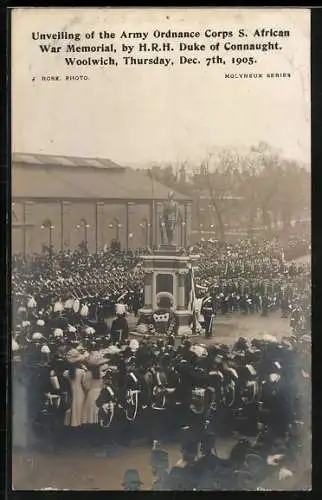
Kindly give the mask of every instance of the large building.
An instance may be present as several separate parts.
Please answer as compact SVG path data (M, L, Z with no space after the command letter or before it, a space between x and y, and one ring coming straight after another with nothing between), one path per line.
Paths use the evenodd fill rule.
M100 251L114 239L118 240L123 248L141 247L147 244L151 246L160 243L159 228L159 217L161 213L163 200L167 199L169 189L144 173L116 164L110 160L33 154L14 153L12 159L12 253L21 253L25 255L40 251L43 245L52 245L55 250L76 249L81 242L86 241L90 251ZM176 191L173 195L179 204L181 217L177 229L177 242L187 246L191 220L191 200Z

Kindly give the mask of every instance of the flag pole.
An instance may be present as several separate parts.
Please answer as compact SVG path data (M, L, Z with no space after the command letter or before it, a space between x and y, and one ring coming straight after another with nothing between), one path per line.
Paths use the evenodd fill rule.
M195 299L195 292L194 273L193 267L191 264L191 292L192 302L191 304L192 308L193 326L193 332L195 335L196 331L196 325L197 327L196 320Z
M154 197L154 176L151 168L150 172L151 182L151 187L152 207L152 219L151 223L152 233L152 247L158 244L157 232L158 230L156 220L156 205Z

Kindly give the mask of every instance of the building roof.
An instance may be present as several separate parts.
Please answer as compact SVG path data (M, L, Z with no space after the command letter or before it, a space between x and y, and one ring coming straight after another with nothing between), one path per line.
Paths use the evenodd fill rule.
M58 166L76 167L74 168L83 167L88 167L106 169L106 168L120 170L126 168L119 165L108 159L89 158L65 156L59 156L39 154L34 154L12 153L12 163L21 163L38 166L49 166L53 167Z
M169 188L154 180L144 173L135 171L130 168L121 166L108 159L81 158L61 156L13 153L12 158L12 197L23 199L50 199L71 200L75 199L102 200L162 200L168 197ZM175 199L180 200L191 201L187 197L173 190Z

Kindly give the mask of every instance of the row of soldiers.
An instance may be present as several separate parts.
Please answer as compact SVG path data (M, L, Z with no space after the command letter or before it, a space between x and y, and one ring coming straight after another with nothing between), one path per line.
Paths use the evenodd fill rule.
M66 251L52 254L33 255L24 260L21 256L13 256L12 271L12 286L14 304L21 305L27 295L32 295L40 307L46 307L49 301L66 300L70 297L94 303L101 303L107 313L112 315L115 303L119 302L121 296L135 314L143 303L143 274L139 256L148 252L147 248L131 251L107 250L103 253L89 254L86 249L75 251ZM283 258L282 249L273 242L245 240L233 245L218 243L201 243L189 250L200 254L199 268L195 273L196 284L204 289L216 290L216 295L223 294L225 298L231 293L246 299L245 309L251 301L258 308L257 299L260 295L265 300L279 295L282 289L286 287L285 294L289 294L294 281L302 280L302 289L309 281L310 265L287 265Z
M43 371L41 367L49 367L56 359L67 360L61 366L73 365L81 369L84 362L88 363L88 353L101 354L98 358L101 365L110 363L118 367L116 374L125 373L127 367L147 373L155 366L160 368L166 373L170 366L176 366L175 370L187 376L191 387L201 385L199 369L208 371L222 366L221 372L230 364L237 366L250 363L259 364L259 374L276 370L275 361L287 364L289 370L294 370L294 364L289 361L294 358L295 351L288 340L284 340L280 346L274 339L252 342L251 347L245 339L241 339L231 350L226 346L212 346L208 350L204 347L192 346L190 341L185 340L182 346L174 347L175 341L174 337L169 337L166 342L159 341L155 342L147 338L139 346L136 342L135 352L127 342L128 328L124 313L120 304L117 317L113 322L110 335L105 331L96 330L92 327L78 324L76 327L67 323L62 317L57 317L53 320L59 320L60 328L56 322L45 324L44 320L37 320L37 329L42 330L31 334L27 324L16 338L13 345L16 356L19 352L27 366L35 367L34 373L38 371ZM207 375L202 376L202 384L206 383ZM309 368L305 366L305 373L309 372ZM306 363L305 357L300 363ZM293 375L289 380L294 380Z

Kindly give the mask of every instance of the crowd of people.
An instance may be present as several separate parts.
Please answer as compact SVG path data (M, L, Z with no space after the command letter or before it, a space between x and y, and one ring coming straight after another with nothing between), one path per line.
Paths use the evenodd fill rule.
M155 451L154 456L156 477L154 489L205 489L198 483L204 475L199 476L200 468L207 473L208 489L254 488L275 467L280 466L282 477L297 474L297 466L292 461L299 453L310 432L310 417L307 410L310 406L310 336L284 338L281 342L270 336L250 341L241 337L233 346L221 345L206 346L193 344L190 339L184 339L176 346L171 338L161 341L146 338L141 341L125 339L118 343L108 340L107 336L98 339L91 327L85 327L77 340L74 336L75 331L64 323L63 317L57 317L62 328L55 328L52 337L35 332L26 343L24 350L14 345L15 362L20 364L19 368L30 391L30 411L34 425L42 437L59 446L62 441L70 445L70 440L106 443L111 438L129 446L134 436L143 434L149 442L165 442L171 438L181 444L182 462L170 471L164 471L164 451ZM236 447L227 461L221 459L212 451L217 438L229 435L234 431L243 436L257 435L255 444L243 441ZM262 470L254 469L251 461L254 454ZM126 489L137 489L138 485L127 484ZM188 470L194 470L188 481L186 475ZM38 320L38 330L45 326ZM20 347L24 343L19 335ZM269 460L277 461L270 465Z
M140 262L140 255L150 252L148 248L125 251L108 250L99 254L89 254L84 248L77 251L60 252L54 255L50 251L25 259L18 255L13 257L12 272L12 286L14 311L20 306L25 306L29 296L33 297L40 309L45 310L59 300L64 302L70 299L78 299L90 307L89 316L96 316L101 313L105 317L115 314L115 304L119 302L126 303L129 310L137 315L138 310L143 304L143 274ZM310 264L286 264L282 247L275 242L264 241L245 240L232 245L215 242L202 242L189 250L201 256L195 275L197 297L204 297L208 291L213 296L215 312L241 311L245 313L257 311L266 313L282 306L285 315L288 307L299 305L307 318L310 301Z
M280 310L283 317L291 316L293 326L301 330L306 331L310 329L311 317L311 268L309 262L298 264L286 262L283 248L274 241L264 241L244 240L235 245L224 244L217 242L204 242L195 246L194 252L201 255L196 274L196 282L197 296L201 297L206 295L212 299L212 309L217 313L224 314L234 312L241 312L245 314L257 312L266 317L272 311ZM300 239L301 251L308 250L308 244L303 249L303 243Z
M45 308L58 300L66 301L70 298L79 299L95 306L102 304L104 308L104 314L114 314L113 306L123 294L136 290L141 293L142 285L142 273L138 265L141 252L137 251L108 251L97 254L89 254L84 248L74 251L59 252L54 255L49 252L33 255L31 259L25 259L20 255L13 257L12 282L13 300L18 306L25 305L29 296L34 297L39 308Z
M241 312L245 314L259 313L265 316L272 310L280 310L283 317L289 317L295 334L278 342L275 336L249 340L242 338L233 346L213 344L207 347L188 338L176 339L173 334L161 339L145 337L139 341L131 337L126 319L126 310L136 314L144 302L142 269L140 263L140 254L150 252L148 248L132 251L108 250L100 254L89 254L85 248L55 254L51 251L26 259L14 255L12 264L13 322L12 343L15 380L23 380L28 389L29 415L34 427L56 444L82 429L83 435L100 442L111 437L129 441L137 433L145 433L150 443L155 442L153 454L155 489L207 489L197 484L202 476L210 489L231 489L235 477L239 486L255 484L259 476L250 465L246 466L245 458L255 454L266 472L278 465L285 477L293 473L290 462L301 444L310 427L308 416L304 409L309 407L310 355L310 264L286 264L282 247L275 242L261 241L242 241L235 245L212 242L202 242L189 250L201 256L195 275L197 296L211 299L213 310L218 314ZM257 434L256 447L247 442L240 443L226 464L213 453L215 438L234 431L246 435ZM183 461L169 472L165 452L156 443L162 442L165 436L173 436L181 442ZM129 471L124 481L124 489L139 489L140 481L135 471ZM106 318L117 315L111 327L107 325ZM187 470L190 483L188 488L186 475Z

